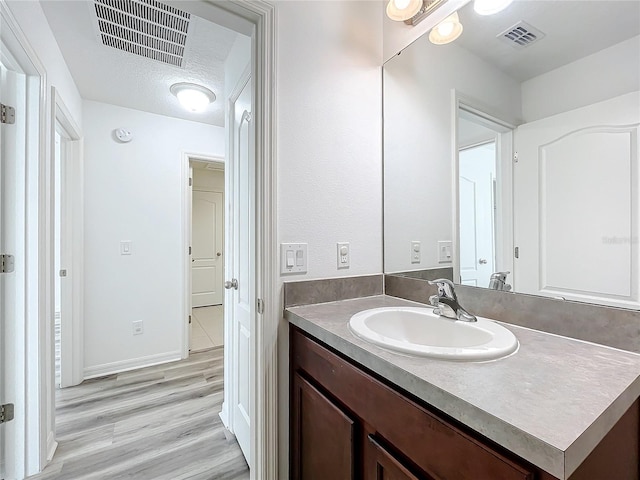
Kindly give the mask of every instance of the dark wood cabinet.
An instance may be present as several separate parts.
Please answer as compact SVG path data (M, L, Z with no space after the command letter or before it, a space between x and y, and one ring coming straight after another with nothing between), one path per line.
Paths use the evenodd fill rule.
M413 474L407 467L375 439L375 435L367 435L367 442L364 457L366 462L365 469L367 473L366 480L419 480L418 476Z
M314 480L341 479L347 480L354 478L354 460L355 422L339 408L313 386L298 374L294 374L292 386L293 390L292 401L294 406L292 410L294 414L292 418L294 435L293 442L299 446L299 452L293 465L293 477Z
M485 480L551 480L555 478L524 460L407 394L388 382L366 371L292 326L290 342L291 373L290 448L291 477L295 480L333 479L396 480ZM627 464L624 480L638 480L638 414L640 407L637 401L621 421L626 425L621 441L608 435L587 460L592 463L591 472L611 472L614 464ZM607 476L583 477L578 469L572 479L609 480ZM616 458L610 457L613 448L617 448ZM607 462L613 466L607 469Z

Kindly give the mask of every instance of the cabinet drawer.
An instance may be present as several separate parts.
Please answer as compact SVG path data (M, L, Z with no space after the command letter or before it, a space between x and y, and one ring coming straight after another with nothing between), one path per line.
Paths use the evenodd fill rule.
M448 479L533 480L535 471L518 464L434 414L312 340L293 327L291 337L291 359L294 369L302 370L363 421L374 428L377 433L427 475L436 479Z

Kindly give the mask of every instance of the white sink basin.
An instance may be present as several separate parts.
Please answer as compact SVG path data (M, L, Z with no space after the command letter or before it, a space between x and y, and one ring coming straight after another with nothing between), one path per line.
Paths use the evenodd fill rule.
M435 315L431 308L409 307L386 307L362 311L352 316L349 325L354 334L367 341L392 350L415 355L462 361L480 361L496 359L506 356L516 351L518 347L518 341L512 332L491 320L477 316L477 322L458 321Z

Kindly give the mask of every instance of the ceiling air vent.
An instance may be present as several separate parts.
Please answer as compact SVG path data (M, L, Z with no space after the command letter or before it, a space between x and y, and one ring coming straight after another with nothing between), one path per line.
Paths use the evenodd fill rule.
M181 67L182 65L190 18L190 14L174 7L159 2L155 0L94 0L99 35L104 45L172 65Z
M545 35L544 33L534 27L523 21L521 21L498 35L497 38L517 49L522 49L542 39Z

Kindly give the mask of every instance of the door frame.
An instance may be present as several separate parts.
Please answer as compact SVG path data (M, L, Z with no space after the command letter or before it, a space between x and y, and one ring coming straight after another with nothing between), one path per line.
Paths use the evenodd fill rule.
M83 269L84 202L83 177L84 173L83 156L82 131L75 121L58 90L51 86L51 151L55 152L55 136L58 124L66 135L66 147L61 156L59 168L61 177L60 188L61 227L67 227L61 233L61 267L68 271L67 289L61 289L62 294L61 305L63 312L61 332L61 388L77 385L84 381L84 351L82 315L83 309L84 282ZM55 384L53 390L49 393L55 407ZM51 191L55 193L54 175L51 175ZM54 218L56 206L51 202L51 218ZM55 282L55 276L60 274L52 267L52 281ZM52 154L52 165L55 165L55 154ZM55 259L55 251L51 261ZM51 228L55 228L54 221Z
M184 253L183 258L183 281L184 291L182 308L184 321L183 329L182 358L185 359L189 357L190 337L190 322L188 321L191 314L192 304L192 298L191 255L189 251L191 244L192 208L192 195L193 185L189 185L190 173L190 165L191 161L200 161L220 165L226 170L225 160L224 156L211 155L188 152L182 152L181 182L183 222L182 249ZM228 218L226 210L224 216L224 227L225 231L223 240L226 247L228 243L227 234L228 229L227 224ZM225 181L225 199L227 194L226 190L227 186Z
M184 6L192 13L252 37L251 64L253 84L252 101L255 138L256 212L255 224L256 266L255 300L262 299L263 311L258 311L252 320L252 330L251 351L255 353L251 379L252 393L250 414L252 463L250 471L251 479L274 480L279 479L278 450L279 426L278 411L278 331L282 314L278 283L277 232L277 171L276 150L277 128L276 95L276 14L274 5L262 0L249 1L239 0L217 0Z
M49 398L47 394L47 382L53 383L53 377L49 374L50 360L46 353L52 353L48 326L53 324L53 286L50 281L53 240L48 206L52 198L50 188L51 169L48 160L49 153L47 106L47 75L44 66L31 46L5 2L0 1L0 14L2 23L7 28L0 28L0 40L17 62L27 76L27 151L24 183L26 191L22 208L18 210L19 222L25 229L24 288L21 299L25 319L17 324L16 337L10 340L14 350L16 375L13 383L16 395L16 416L14 420L17 437L13 446L15 455L11 460L15 475L19 478L36 473L46 465L50 448L55 448L52 433L48 427L52 423Z
M252 37L253 111L256 133L256 297L263 300L264 310L252 319L254 330L251 347L256 356L251 382L253 389L251 403L253 464L251 470L251 479L277 480L278 476L278 417L277 336L281 315L278 287L277 248L276 88L276 23L275 6L262 0L204 0L183 6L192 13ZM18 446L17 465L22 476L34 474L45 467L51 451L49 426L54 413L47 391L47 383L54 384L53 355L50 336L53 326L53 235L50 205L53 199L51 187L50 116L46 114L48 97L46 71L5 3L0 0L0 13L20 49L33 67L39 99L32 106L37 110L33 130L39 140L30 151L27 185L33 199L25 212L28 237L35 240L27 243L27 283L30 289L27 299L24 354L19 359L26 376L19 378L19 390L27 410L20 426L25 435Z
M451 121L452 204L453 281L460 284L460 260L459 170L458 125L458 111L462 109L479 117L496 128L496 150L498 157L496 168L496 178L499 186L496 196L496 200L501 206L501 211L496 213L497 235L495 246L496 269L513 272L513 132L517 126L491 113L490 109L455 89L451 89L451 96L452 100Z

